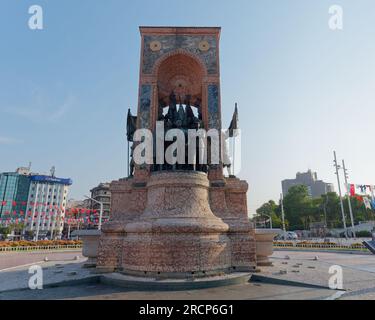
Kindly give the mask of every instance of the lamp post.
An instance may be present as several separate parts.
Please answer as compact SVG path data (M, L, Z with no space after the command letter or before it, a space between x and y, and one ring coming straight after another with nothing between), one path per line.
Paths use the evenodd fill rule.
M285 215L283 201L283 193L281 193L280 197L280 201L282 216L282 224L284 235L286 232L285 219Z
M100 206L100 212L99 219L98 230L101 230L102 223L103 209L103 203L92 198L88 196L84 196L88 199L94 201L94 202L99 204Z
M272 221L272 217L269 215L265 214L261 214L261 216L264 216L269 218L270 220L270 229L273 229Z

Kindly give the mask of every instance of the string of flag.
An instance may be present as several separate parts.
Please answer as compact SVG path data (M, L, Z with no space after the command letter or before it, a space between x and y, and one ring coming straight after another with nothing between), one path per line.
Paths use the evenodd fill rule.
M56 221L72 224L84 223L85 224L94 225L99 223L99 215L98 210L86 208L76 208L66 209L62 206L54 205L43 202L36 202L14 201L0 201L0 208L3 209L8 206L7 210L3 211L0 221L7 224L16 223L31 222L39 217L41 220L49 222ZM105 217L101 220L104 222L108 221L108 217ZM29 205L33 208L26 209Z
M349 184L348 187L349 192L351 197L355 198L359 201L363 203L367 209L371 210L375 210L375 186L373 185L361 184ZM370 194L367 193L369 192Z

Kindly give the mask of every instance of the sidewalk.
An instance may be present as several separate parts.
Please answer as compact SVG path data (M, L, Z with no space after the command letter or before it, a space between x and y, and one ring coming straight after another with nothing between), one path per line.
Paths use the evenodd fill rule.
M261 272L254 274L254 278L266 278L266 282L259 282L253 281L244 284L197 290L173 291L144 291L100 284L94 281L88 282L87 279L93 277L89 269L82 269L83 260L67 260L69 256L65 256L66 261L54 262L42 262L45 285L75 280L87 281L54 288L48 287L42 290L27 290L4 292L4 290L11 290L28 287L28 267L22 267L0 272L0 300L5 299L81 299L106 300L110 299L121 300L125 299L146 300L166 300L170 299L185 300L221 300L252 299L295 300L348 299L375 299L375 256L324 253L283 251L274 253L272 260L275 266L261 268ZM342 292L328 289L328 281L331 276L328 271L332 265L338 265L343 267L344 288L347 292ZM313 260L317 256L319 260Z

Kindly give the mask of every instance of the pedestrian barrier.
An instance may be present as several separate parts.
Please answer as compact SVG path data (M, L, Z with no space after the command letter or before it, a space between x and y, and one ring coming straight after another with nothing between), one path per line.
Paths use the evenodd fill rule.
M310 243L286 242L282 242L276 241L278 242L274 242L274 248L279 248L300 249L298 248L305 249L318 249L337 250L358 251L366 251L367 253L368 249L365 246L361 244L349 245L331 244L321 243L322 244L314 243Z
M78 249L82 249L82 244L78 244L74 245L60 245L42 246L38 246L10 247L0 247L0 253L3 252L22 252L41 251L62 250Z

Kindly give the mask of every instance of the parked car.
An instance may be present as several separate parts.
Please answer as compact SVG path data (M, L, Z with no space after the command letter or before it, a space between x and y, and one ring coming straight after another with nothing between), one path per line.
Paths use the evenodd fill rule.
M277 240L298 240L298 236L295 232L289 231L284 233L283 233L277 236L276 239Z

